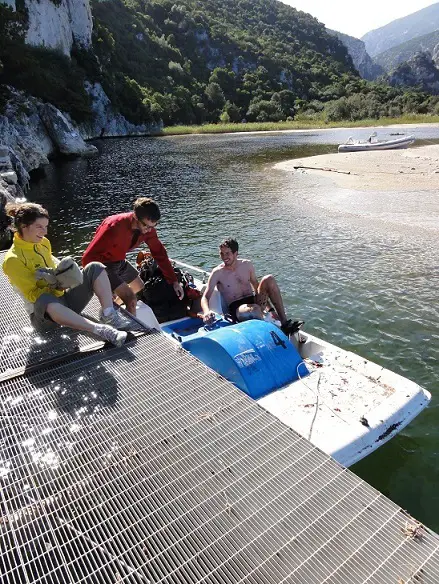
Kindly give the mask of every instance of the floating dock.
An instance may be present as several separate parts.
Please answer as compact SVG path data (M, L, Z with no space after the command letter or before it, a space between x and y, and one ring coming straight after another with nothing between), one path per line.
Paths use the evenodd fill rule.
M31 329L21 303L1 273L0 362L0 582L10 584L146 583L351 584L437 584L439 580L439 537L361 479L330 458L172 342L164 334L138 331L123 348L107 347L84 334L73 334L67 328L48 338L39 337ZM87 313L96 316L97 308L92 302Z

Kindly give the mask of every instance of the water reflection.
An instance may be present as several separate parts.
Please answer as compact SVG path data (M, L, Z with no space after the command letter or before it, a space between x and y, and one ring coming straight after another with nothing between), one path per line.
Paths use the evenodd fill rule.
M328 180L273 170L273 163L290 158L335 151L335 145L355 134L355 138L367 138L372 129L312 132L270 135L196 136L153 139L147 138L96 141L101 157L49 165L46 177L33 186L29 197L47 206L51 214L51 239L56 255L73 254L79 257L94 233L95 228L106 215L127 210L136 196L147 193L158 200L163 216L158 233L167 246L170 255L208 269L219 263L217 245L227 234L238 237L242 257L253 258L258 274L274 273L280 284L290 316L304 319L308 330L346 349L350 349L420 383L433 393L433 408L422 415L399 435L354 469L405 508L417 510L416 477L422 472L427 498L417 517L438 530L439 526L439 504L432 492L437 479L437 449L427 437L435 435L439 425L435 405L439 380L439 313L436 300L439 259L439 201L434 193L409 192L405 194L343 191ZM433 127L410 128L418 138L438 141L438 130ZM380 129L380 138L387 138L395 129ZM411 454L411 438L416 437L415 455Z

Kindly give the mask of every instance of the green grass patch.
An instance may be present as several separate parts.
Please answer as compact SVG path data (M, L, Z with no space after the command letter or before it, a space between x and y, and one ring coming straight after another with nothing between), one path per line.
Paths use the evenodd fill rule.
M261 131L272 131L314 129L350 127L364 127L385 126L403 124L439 123L439 115L417 114L408 114L395 118L390 118L368 119L352 121L347 120L334 122L327 122L312 120L306 121L306 120L283 122L266 122L215 124L196 125L186 126L170 126L163 129L161 135L205 134L231 133L238 132Z

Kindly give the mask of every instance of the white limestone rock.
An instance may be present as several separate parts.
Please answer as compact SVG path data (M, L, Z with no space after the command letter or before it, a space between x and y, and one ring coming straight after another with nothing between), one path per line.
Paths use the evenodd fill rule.
M25 0L25 4L28 11L29 23L25 39L27 44L57 49L69 57L74 40L80 46L87 48L91 47L92 18L89 0L62 0L58 6L51 0Z
M40 115L49 136L52 141L56 146L60 153L66 155L88 155L98 153L97 147L86 144L79 132L70 122L64 114L51 104L45 104L39 107Z
M326 29L328 33L338 37L341 42L345 45L356 69L364 79L373 80L384 73L384 71L381 66L373 62L372 58L367 54L365 43L361 40L351 36L330 29Z
M16 185L18 181L18 178L16 172L11 170L11 171L4 172L0 172L0 178L9 185Z
M128 121L119 113L115 112L108 97L100 84L86 82L85 89L92 99L93 122L80 125L81 134L86 139L101 137L136 136L156 134L160 132L163 126L163 123L155 123L139 125L133 124Z
M5 205L6 203L10 202L14 202L14 196L9 190L9 186L6 182L1 179L0 180L0 207Z
M19 184L25 186L29 180L28 172L48 163L48 157L55 153L56 149L53 143L50 139L38 113L38 101L27 97L21 92L13 91L13 97L9 102L4 115L0 116L0 143L8 147L9 155L13 168L17 174Z

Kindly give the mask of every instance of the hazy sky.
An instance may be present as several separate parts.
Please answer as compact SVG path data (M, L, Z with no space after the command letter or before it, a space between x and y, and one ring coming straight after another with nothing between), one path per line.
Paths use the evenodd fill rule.
M329 28L359 38L369 31L380 27L396 19L410 14L435 3L433 0L368 0L364 2L357 0L282 0L283 2L308 13L315 17Z

